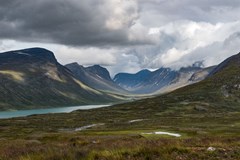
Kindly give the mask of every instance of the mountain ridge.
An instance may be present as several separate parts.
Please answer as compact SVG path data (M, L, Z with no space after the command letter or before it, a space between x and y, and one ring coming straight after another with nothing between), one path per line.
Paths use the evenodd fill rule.
M98 90L101 90L107 92L111 92L121 94L128 94L128 91L125 90L116 84L114 82L111 78L109 73L107 69L102 67L98 65L91 66L87 67L82 66L75 62L76 63L73 63L65 65L73 74L75 77L87 85L92 87Z
M53 52L40 48L31 48L27 49L5 52L0 54L0 110L19 109L47 108L52 107L70 106L92 104L96 104L113 102L122 101L115 95L110 95L94 89L84 84L75 77L70 70L58 63L53 53Z
M138 72L134 74L122 73L116 74L113 80L119 85L123 88L130 91L134 93L143 94L155 94L160 93L167 92L192 83L195 83L206 78L208 70L206 68L205 74L200 74L197 76L201 76L197 79L193 79L190 81L191 76L196 72L203 70L205 69L200 67L203 65L200 62L196 64L195 63L191 66L187 67L183 67L178 70L173 70L169 68L166 68L162 67L154 71L144 70Z

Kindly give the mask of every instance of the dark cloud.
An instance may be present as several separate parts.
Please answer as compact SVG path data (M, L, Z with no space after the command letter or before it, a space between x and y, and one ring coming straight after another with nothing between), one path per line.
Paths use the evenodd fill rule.
M111 65L112 74L121 70L134 72L141 68L159 68L163 66L176 68L186 65L190 65L194 62L204 60L206 65L211 65L216 64L225 58L235 53L239 50L240 12L240 0L35 0L0 0L0 40L2 39L4 43L0 44L0 48L6 48L13 43L17 47L28 46L38 44L44 47L50 43L58 58L62 63L67 62L77 61L81 64L100 64ZM6 40L17 40L14 42L6 42ZM28 42L37 42L32 44Z
M122 45L140 43L145 43L135 39L129 39L130 29L138 15L138 7L135 0L126 1L122 0L113 1L109 0L64 0L39 0L35 1L31 0L12 0L10 1L0 0L0 39L9 39L29 41L59 43L69 45L82 46L86 45L90 46L92 45L96 46L107 45Z

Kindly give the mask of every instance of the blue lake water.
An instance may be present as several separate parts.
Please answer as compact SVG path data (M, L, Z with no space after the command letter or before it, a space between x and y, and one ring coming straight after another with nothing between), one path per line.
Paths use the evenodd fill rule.
M85 110L97 108L106 107L110 105L84 105L86 106L81 106L65 107L57 108L39 109L26 110L12 111L6 111L0 112L0 119L4 119L18 117L22 117L31 115L35 114L39 114L56 113L69 113L76 110Z

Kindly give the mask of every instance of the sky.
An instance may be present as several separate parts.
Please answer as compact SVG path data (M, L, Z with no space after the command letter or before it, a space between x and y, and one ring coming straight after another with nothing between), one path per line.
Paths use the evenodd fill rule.
M142 69L149 69L153 70L162 67L169 67L173 69L189 66L198 61L203 61L205 67L218 64L225 59L230 56L240 52L240 0L133 0L39 0L35 1L31 0L0 0L0 52L33 47L40 47L52 50L60 63L65 64L76 62L82 65L86 66L98 64L108 68L112 76L117 73L122 72L134 73Z

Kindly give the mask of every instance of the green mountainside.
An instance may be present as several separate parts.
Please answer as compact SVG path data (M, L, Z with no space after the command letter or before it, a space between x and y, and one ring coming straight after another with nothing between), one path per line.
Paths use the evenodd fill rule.
M195 84L187 86L169 94L165 97L174 97L175 100L196 103L200 103L198 104L206 107L211 106L218 110L239 110L240 108L240 53L233 56L224 61L215 68L210 74L207 79Z

